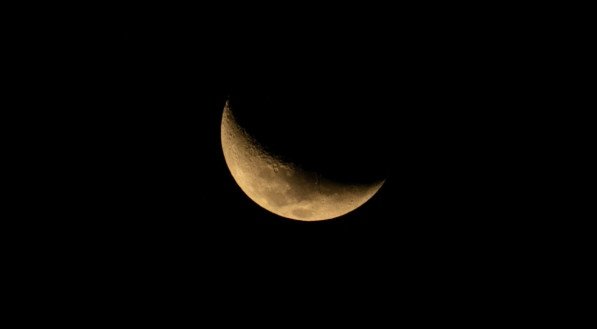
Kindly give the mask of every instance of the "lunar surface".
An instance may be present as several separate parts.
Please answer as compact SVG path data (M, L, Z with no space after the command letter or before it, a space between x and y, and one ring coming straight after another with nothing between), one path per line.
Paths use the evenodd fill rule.
M342 183L329 180L317 173L304 170L296 164L283 161L274 154L269 154L263 146L244 129L239 124L235 118L229 101L224 108L221 126L221 140L225 160L230 171L235 180L248 197L265 209L283 217L304 221L317 221L335 218L352 211L367 202L383 185L384 181L377 181L367 185Z

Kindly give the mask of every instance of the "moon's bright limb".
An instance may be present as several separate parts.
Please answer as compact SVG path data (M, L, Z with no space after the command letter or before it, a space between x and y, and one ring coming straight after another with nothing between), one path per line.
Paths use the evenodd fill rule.
M381 181L366 185L342 184L328 180L315 173L305 171L295 164L282 161L274 155L269 153L250 135L238 123L234 116L228 101L224 108L221 126L221 140L225 160L232 175L242 190L255 202L262 207L278 215L295 220L310 221L326 220L341 216L357 208L366 202L380 189L385 181Z

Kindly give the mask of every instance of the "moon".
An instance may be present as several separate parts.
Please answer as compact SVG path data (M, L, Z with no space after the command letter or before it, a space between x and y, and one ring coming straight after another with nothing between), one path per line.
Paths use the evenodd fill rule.
M319 173L305 170L295 163L284 161L279 157L269 152L251 135L241 126L235 117L229 101L224 106L221 124L221 141L225 161L235 181L246 195L261 207L273 213L286 218L302 221L319 221L331 219L347 214L367 202L384 184L385 180L377 181L367 184L353 184L328 180Z

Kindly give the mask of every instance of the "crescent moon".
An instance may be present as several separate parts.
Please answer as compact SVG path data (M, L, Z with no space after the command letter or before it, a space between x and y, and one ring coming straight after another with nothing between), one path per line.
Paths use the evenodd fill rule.
M221 140L225 161L234 179L247 196L260 206L273 213L286 218L303 221L318 221L332 219L351 212L365 203L381 188L385 180L374 182L367 185L342 183L329 180L317 173L304 170L296 164L283 161L275 155L267 152L258 141L239 125L233 113L228 100L224 108L221 124Z

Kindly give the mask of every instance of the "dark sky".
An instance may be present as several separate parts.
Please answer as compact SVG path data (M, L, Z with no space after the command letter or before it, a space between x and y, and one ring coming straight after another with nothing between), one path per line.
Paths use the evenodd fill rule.
M490 187L503 173L495 170L502 160L490 151L501 136L488 133L497 129L499 98L487 79L499 69L499 63L484 55L488 46L482 42L489 34L453 24L445 28L450 19L438 20L427 17L391 14L371 20L346 17L330 22L326 16L289 22L285 17L233 25L227 12L204 13L222 17L216 25L189 13L154 11L150 13L131 11L126 14L106 40L108 47L102 49L107 79L105 94L108 106L97 115L107 125L102 138L111 156L105 160L105 181L112 187L106 202L110 220L102 229L115 245L142 258L158 257L196 262L207 259L307 265L306 272L338 262L344 265L394 267L413 277L460 263L470 266L504 248L498 241L504 232L516 232L516 226L499 207L503 197ZM384 186L366 205L336 220L316 223L305 223L283 219L260 208L239 189L225 165L220 142L220 121L224 102L229 95L244 95L246 100L268 98L281 105L270 112L256 114L255 125L270 133L280 129L279 120L285 120L296 137L285 140L300 148L304 137L311 143L321 136L356 144L365 156L353 158L350 168L338 167L342 174L359 173L358 168L388 177ZM328 154L323 149L302 152L316 158Z

